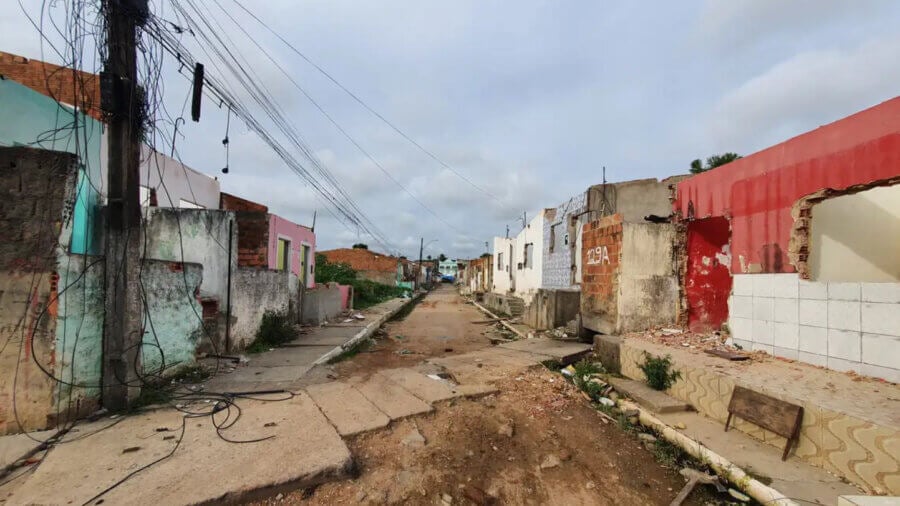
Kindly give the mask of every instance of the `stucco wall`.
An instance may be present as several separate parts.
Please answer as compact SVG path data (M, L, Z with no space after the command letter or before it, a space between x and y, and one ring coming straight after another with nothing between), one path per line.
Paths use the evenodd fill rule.
M299 310L299 280L293 273L253 268L239 268L233 273L231 337L233 349L240 350L252 343L263 317L265 311L287 312L295 321Z
M216 297L223 308L226 300L228 262L232 261L232 271L236 271L236 249L237 241L236 226L233 231L232 255L229 255L228 246L229 222L234 219L233 212L214 210L196 209L145 208L147 218L145 233L147 237L145 254L147 258L159 260L197 263L203 266L203 278L200 288L201 295Z
M669 187L691 176L679 175L659 180L652 178L590 186L587 193L587 209L592 211L592 218L613 214L621 214L624 222L637 223L644 222L647 215L668 216L672 214L672 206L670 198L672 191Z
M510 250L514 245L514 239L507 238L495 237L493 248L492 277L492 292L500 294L504 294L509 291L512 285L511 281L515 266L513 263L514 259L514 250ZM502 255L502 268L498 268L501 253Z
M577 257L576 250L576 237L580 230L572 218L580 215L585 209L586 193L580 193L553 209L546 212L543 227L543 273L542 288L570 288L576 285L574 281L574 269ZM555 242L551 245L551 237Z
M523 299L527 305L538 289L542 287L543 275L543 264L544 236L543 227L545 219L543 209L535 215L517 235L515 241L515 262L514 266L515 284L515 295ZM533 245L531 249L533 257L530 261L530 267L526 266L525 255L525 248L528 243Z
M619 333L646 329L661 325L671 325L676 323L679 305L679 290L674 249L679 233L677 227L671 224L626 223L623 228L623 235L619 284L618 311L619 315L618 326Z
M73 221L71 227L72 241L68 246L73 253L100 253L97 237L99 232L101 199L99 191L105 188L105 165L101 164L101 140L104 128L102 123L82 114L75 115L70 108L60 105L52 99L11 80L0 80L0 146L27 146L49 150L79 154L81 167L79 171L77 198L73 193L72 198L77 199L73 211ZM78 128L76 137L76 120Z
M290 261L292 273L301 279L301 265L302 249L304 245L309 247L306 283L306 287L315 287L314 276L315 252L315 233L310 229L275 215L269 214L268 255L269 268L274 270L277 266L277 249L278 239L285 239L290 241L291 251Z
M301 321L305 324L317 325L333 319L342 312L342 291L338 285L333 283L328 283L324 285L320 285L311 290L307 290L304 294L302 302Z
M873 188L857 193L829 198L813 206L808 260L811 279L820 281L849 282L900 282L900 185Z
M188 167L179 161L159 152L153 150L145 143L141 148L141 185L155 189L159 207L193 207L182 202L183 201L209 209L218 209L220 200L220 182L214 178ZM107 153L106 136L104 134L102 143L101 156L105 167Z

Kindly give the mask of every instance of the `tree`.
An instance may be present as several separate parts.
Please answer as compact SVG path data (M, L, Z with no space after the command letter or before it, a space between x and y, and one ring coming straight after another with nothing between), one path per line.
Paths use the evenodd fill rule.
M698 174L715 168L724 165L741 158L741 156L732 152L727 152L720 155L712 155L706 159L706 165L704 166L702 161L698 159L693 160L690 165L690 172L693 174Z
M352 246L353 249L364 249L368 250L368 245L363 243L357 243Z
M446 255L442 253L439 256L439 261L443 262L447 260L448 259Z
M431 255L427 255L427 258L426 259L430 261L431 259L432 261L432 257Z

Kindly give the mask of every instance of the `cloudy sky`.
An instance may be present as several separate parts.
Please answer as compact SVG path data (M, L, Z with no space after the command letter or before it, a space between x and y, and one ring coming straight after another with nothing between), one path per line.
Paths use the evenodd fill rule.
M603 165L610 181L666 176L687 171L690 160L726 151L748 154L900 94L900 2L889 0L741 0L658 2L467 1L241 0L249 9L373 108L473 184L433 160L372 115L238 8L233 0L194 0L231 40L226 46L243 56L308 145L395 249L415 257L420 237L437 240L425 253L464 257L479 255L493 236L521 229L521 213L554 206L600 180ZM223 190L267 204L273 212L306 225L318 209L317 235L321 249L375 241L331 218L322 201L254 134L237 120L230 127L230 173L223 176L226 113L207 101L200 123L187 122L177 143L182 159L194 168L219 177ZM5 9L0 20L0 49L39 58L41 41L19 9ZM189 87L170 58L164 65L164 100L177 117ZM294 86L292 78L374 159L409 191L405 192L355 146ZM290 80L226 17L228 12L290 74ZM154 10L166 19L178 19L170 0L155 0ZM40 1L22 0L28 13L39 16ZM255 115L265 115L244 96Z

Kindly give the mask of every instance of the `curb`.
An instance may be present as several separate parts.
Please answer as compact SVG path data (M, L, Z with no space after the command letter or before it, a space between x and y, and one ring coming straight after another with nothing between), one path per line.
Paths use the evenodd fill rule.
M407 300L407 302L386 313L381 315L344 343L334 348L317 359L313 364L313 366L321 365L338 356L346 350L361 341L368 338L380 327L397 313L425 296L427 292L422 292Z

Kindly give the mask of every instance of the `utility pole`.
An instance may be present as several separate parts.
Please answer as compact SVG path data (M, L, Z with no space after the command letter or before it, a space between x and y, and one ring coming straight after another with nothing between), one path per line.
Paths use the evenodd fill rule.
M417 291L419 288L419 279L421 275L422 265L423 260L424 240L423 236L420 240L420 250L416 280L415 287Z
M144 100L137 83L136 29L148 19L147 0L103 0L102 5L107 25L107 60L105 64L102 99L103 110L109 115L108 154L108 194L105 247L105 314L102 356L102 405L114 412L129 407L140 394L138 371L141 367L142 318L143 308L139 289L141 224L139 193L139 173L141 125L139 121Z

